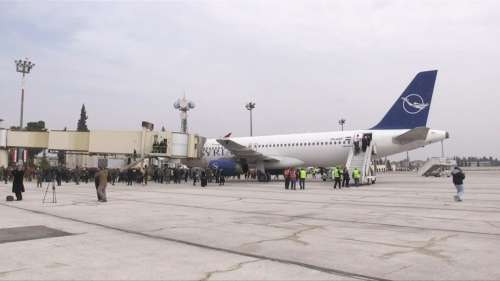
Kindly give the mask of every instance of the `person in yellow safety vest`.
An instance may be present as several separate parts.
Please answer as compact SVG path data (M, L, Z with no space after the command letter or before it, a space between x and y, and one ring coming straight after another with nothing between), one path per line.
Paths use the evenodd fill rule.
M306 170L303 168L301 168L299 174L299 185L301 190L305 189Z
M341 189L341 171L339 167L334 167L332 171L332 176L334 180L334 187L332 188L336 189L338 184L339 189Z
M359 185L361 174L358 168L355 168L353 171L352 176L354 180L356 188L358 185L359 187Z

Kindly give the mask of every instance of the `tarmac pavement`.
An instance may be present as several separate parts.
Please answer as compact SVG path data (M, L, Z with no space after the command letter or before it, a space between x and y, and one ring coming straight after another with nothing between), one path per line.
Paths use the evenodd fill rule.
M214 183L205 188L188 184L156 184L128 186L120 184L108 187L108 203L97 203L94 184L79 185L65 184L57 189L57 203L42 203L44 189L35 188L35 183L27 183L23 201L0 202L0 280L268 280L496 280L500 280L500 176L499 171L479 172L467 172L464 202L453 202L454 189L450 178L422 178L410 173L380 174L375 185L333 190L332 183L308 180L305 190L284 190L283 182L260 183L228 180L222 188ZM0 190L6 197L11 187L0 183Z

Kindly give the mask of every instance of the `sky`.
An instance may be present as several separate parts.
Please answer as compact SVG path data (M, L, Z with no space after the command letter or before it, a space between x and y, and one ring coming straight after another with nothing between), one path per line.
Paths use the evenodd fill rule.
M339 130L338 119L347 119L345 129L366 129L378 123L416 74L420 71L438 69L438 74L428 124L430 128L450 131L451 138L445 142L445 153L450 156L500 156L499 100L498 82L500 75L500 1L306 1L276 0L258 1L112 1L104 2L50 1L0 1L0 118L5 119L3 126L19 125L21 75L15 71L14 60L29 57L36 65L26 79L25 121L45 120L49 129L76 129L82 103L87 107L89 129L138 130L143 119L177 132L180 126L179 114L172 105L183 94L197 105L189 114L189 131L208 137L219 137L231 132L236 136L249 136L249 113L244 106L249 100L256 103L253 118L254 135L333 131ZM441 155L440 143L410 153L411 158L420 159Z

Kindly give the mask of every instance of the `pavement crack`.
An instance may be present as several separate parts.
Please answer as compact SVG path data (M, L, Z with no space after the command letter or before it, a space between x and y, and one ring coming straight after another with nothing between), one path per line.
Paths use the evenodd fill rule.
M261 261L260 259L253 259L255 260L246 261L235 264L225 269L220 270L216 270L205 273L205 276L199 281L208 281L213 275L217 274L221 274L230 272L235 271L240 269L245 265L252 263L255 263Z
M383 276L386 276L394 273L399 272L408 268L412 267L412 265L406 265L404 266L403 266L397 269L383 274Z
M7 271L1 271L0 273L0 277L6 277L8 274L21 271L27 270L29 268L18 268L20 269L16 269Z
M282 241L287 240L300 244L305 246L310 244L308 242L301 240L301 235L306 232L315 230L320 229L324 229L324 225L308 225L304 224L300 224L305 227L298 230L297 230L290 234L283 237L276 238L270 239L265 239L252 242L245 243L240 246L241 247L247 247L253 245L265 243L270 242Z
M398 255L411 253L415 253L439 259L447 263L452 263L452 258L446 255L442 254L445 250L433 249L431 248L435 247L438 243L448 240L450 238L458 236L459 235L450 235L444 236L440 238L434 237L424 242L423 246L420 242L414 242L422 245L414 246L406 246L403 248L410 248L407 250L403 250L390 252L382 255L382 258L391 258Z
M486 223L491 226L495 228L500 228L500 226L499 226L494 223L490 221L483 221Z

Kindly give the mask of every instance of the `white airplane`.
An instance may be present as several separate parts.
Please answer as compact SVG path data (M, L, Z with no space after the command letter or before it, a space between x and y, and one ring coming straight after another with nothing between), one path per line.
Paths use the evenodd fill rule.
M433 130L426 127L437 71L419 72L413 80L380 122L375 126L369 129L346 131L312 133L243 137L228 137L207 140L204 146L204 156L201 163L191 163L190 165L202 166L223 169L226 176L244 172L250 168L255 168L261 172L284 169L290 167L330 167L340 165L345 165L350 151L352 150L354 139L365 136L369 136L376 147L376 157L380 158L399 153L416 149L449 138L448 132L440 130Z

